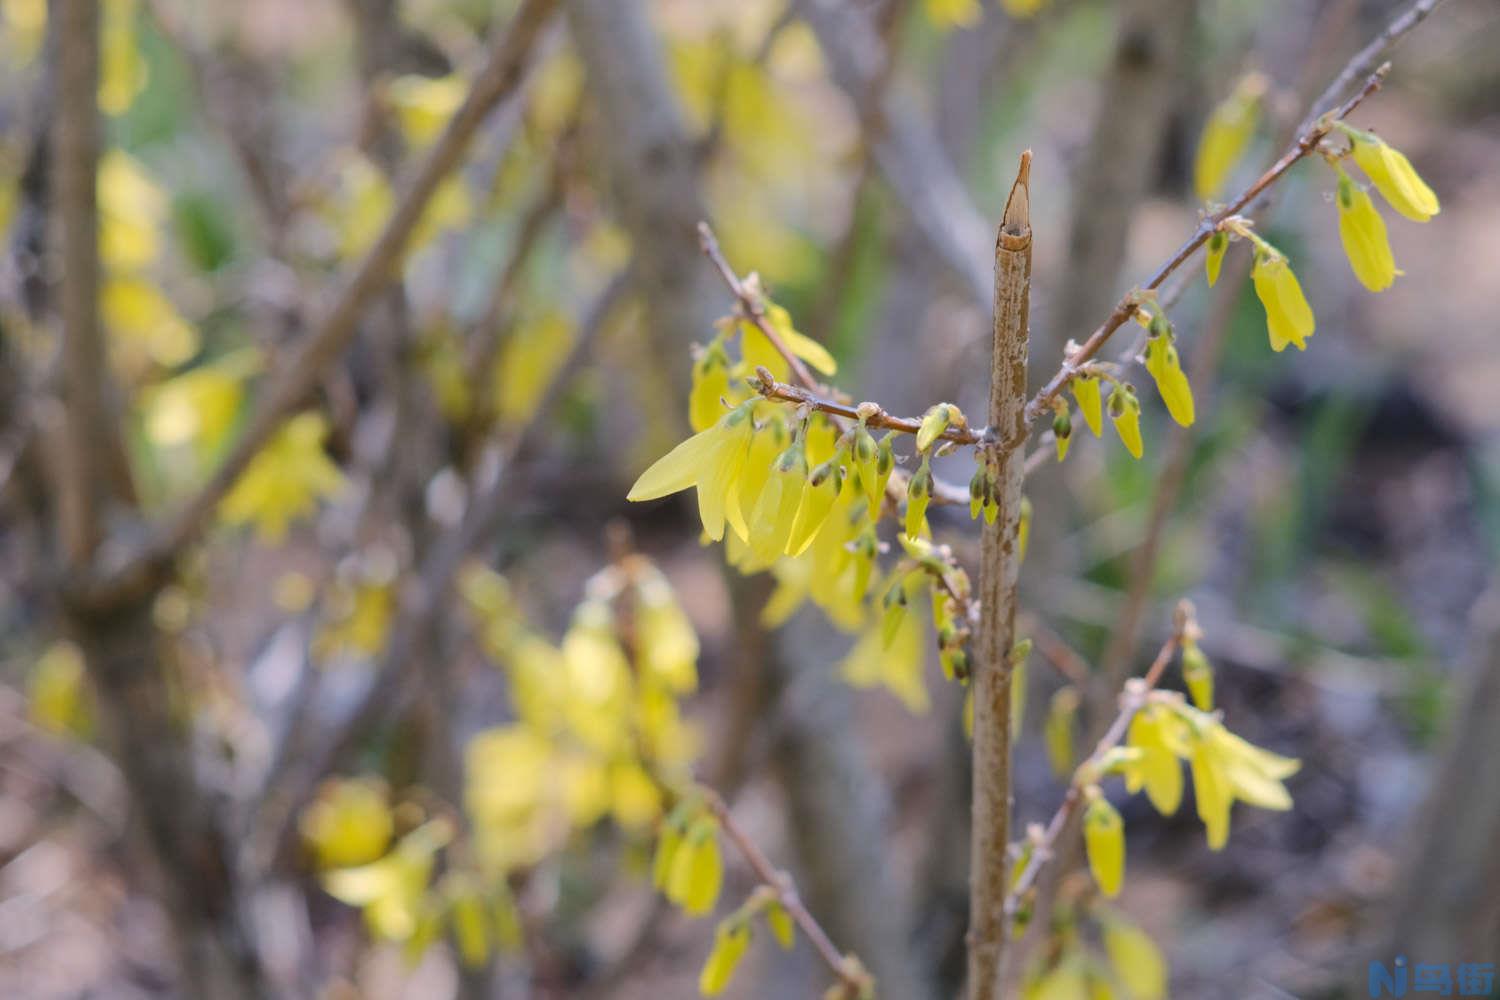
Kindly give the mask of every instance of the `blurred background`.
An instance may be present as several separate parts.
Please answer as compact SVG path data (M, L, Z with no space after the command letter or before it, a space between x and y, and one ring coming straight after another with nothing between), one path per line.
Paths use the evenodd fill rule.
M504 0L102 0L101 311L137 513L164 517L204 482L278 367L321 324L498 39L522 16L539 20L513 81L425 212L394 281L368 298L350 348L321 374L314 402L245 476L150 606L159 720L98 691L60 620L53 447L58 391L57 34L45 0L0 0L0 996L690 997L714 927L662 903L647 878L658 800L537 735L528 704L594 635L590 622L621 586L668 587L671 634L699 681L674 687L655 754L718 789L768 856L791 871L832 938L871 966L888 998L955 996L963 975L969 780L961 697L924 641L924 697L840 676L853 637L768 574L740 575L704 544L689 495L627 505L624 494L647 464L685 436L693 355L732 301L698 247L697 220L711 221L736 272L752 273L839 362L839 387L904 415L948 399L976 418L986 410L993 231L1023 148L1033 150L1033 388L1193 231L1202 210L1193 169L1206 120L1253 73L1266 81L1220 199L1264 171L1347 60L1408 5L1380 0L580 0L522 5ZM1021 630L1038 638L1017 760L1016 820L1046 822L1066 787L1050 770L1040 731L1068 649L1104 676L1143 670L1167 634L1178 597L1195 602L1227 723L1252 742L1303 760L1289 813L1238 810L1228 849L1211 853L1189 807L1170 820L1122 792L1130 869L1119 905L1159 942L1177 997L1363 997L1367 962L1500 963L1500 592L1491 592L1500 526L1500 274L1500 4L1450 0L1401 42L1387 84L1350 119L1404 150L1443 202L1426 225L1385 212L1401 278L1377 295L1353 281L1339 243L1332 172L1303 161L1256 214L1257 229L1290 256L1319 321L1306 352L1271 353L1241 244L1211 290L1195 257L1171 313L1197 396L1197 426L1177 430L1142 376L1144 459L1078 431L1067 460L1035 471ZM727 996L818 996L830 977L804 942L787 954L758 940ZM245 969L239 995L200 979L193 936L214 920L235 928L213 945ZM172 759L182 798L153 803L120 750ZM183 807L201 811L214 853L163 854L161 831ZM975 573L978 531L959 508L933 508L932 530ZM722 916L755 881L729 850ZM420 607L412 581L436 582L437 607ZM934 466L961 485L968 458ZM1129 359L1129 329L1103 355Z

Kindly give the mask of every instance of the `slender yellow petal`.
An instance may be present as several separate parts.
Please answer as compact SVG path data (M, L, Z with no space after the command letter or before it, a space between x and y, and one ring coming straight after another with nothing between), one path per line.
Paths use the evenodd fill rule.
M1116 431L1128 452L1138 460L1143 456L1143 443L1139 423L1139 402L1134 394L1118 387L1109 397L1109 412Z
M1233 791L1224 772L1222 762L1205 741L1198 741L1193 747L1190 758L1190 766L1193 778L1197 811L1206 828L1208 845L1213 850L1221 850L1227 842L1229 830Z
M1102 893L1110 898L1119 893L1122 884L1125 861L1125 850L1123 822L1118 812L1103 795L1096 792L1091 798L1084 815L1083 830L1087 855L1091 872Z
M1234 91L1217 106L1210 115L1199 143L1194 165L1194 184L1197 197L1207 200L1218 194L1252 139L1259 120L1260 98L1265 88L1265 79L1258 74L1251 74L1241 81Z
M837 371L837 363L830 353L820 344L796 330L787 311L779 305L771 304L767 309L767 320L789 350L823 375L832 377Z
M1091 432L1097 437L1102 436L1102 403L1099 379L1095 377L1077 376L1071 382L1072 393Z
M1315 332L1315 318L1295 275L1290 268L1284 256L1262 252L1257 255L1252 275L1254 287L1266 313L1270 341L1273 351L1281 352L1291 343L1301 350L1306 348L1305 340Z
M1205 267L1208 284L1212 288L1218 279L1229 242L1228 236L1224 232L1216 230L1208 241L1205 256Z
M1187 377L1182 371L1178 352L1168 333L1151 338L1148 342L1146 350L1146 368L1155 381L1159 392L1172 418L1181 426L1191 426L1195 419L1195 409L1193 396Z
M1355 276L1369 290L1378 292L1390 287L1398 273L1384 223L1369 194L1355 185L1347 175L1340 175L1337 197L1340 239Z
M720 924L716 931L713 946L699 977L699 991L702 996L711 997L719 995L727 988L739 963L748 949L751 937L749 927L744 921L731 918Z
M1424 222L1440 212L1439 200L1433 191L1417 173L1406 156L1373 134L1347 129L1353 141L1353 155L1356 162L1369 177L1381 194L1398 213L1413 221Z
M1139 927L1118 917L1104 922L1103 935L1106 952L1120 982L1126 989L1131 1000L1162 1000L1167 994L1168 968L1159 950L1149 936Z

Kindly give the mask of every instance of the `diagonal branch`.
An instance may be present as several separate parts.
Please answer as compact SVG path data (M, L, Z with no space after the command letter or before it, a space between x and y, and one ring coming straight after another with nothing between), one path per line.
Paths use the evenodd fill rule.
M1087 362L1094 358L1117 330L1136 313L1143 293L1156 290L1202 246L1226 219L1241 212L1303 158L1313 152L1332 129L1333 123L1346 117L1381 86L1390 64L1384 64L1371 74L1359 92L1338 107L1318 117L1279 159L1228 205L1204 218L1192 235L1140 288L1134 289L1121 298L1107 319L1076 350L1069 354L1058 370L1026 406L1025 418L1029 426L1037 419Z
M725 800L715 790L699 785L699 790L710 810L718 820L721 827L754 872L759 881L773 893L782 906L802 930L822 960L839 979L850 997L863 997L874 982L855 957L841 954L829 935L806 907L790 874L776 868L745 830L738 824Z

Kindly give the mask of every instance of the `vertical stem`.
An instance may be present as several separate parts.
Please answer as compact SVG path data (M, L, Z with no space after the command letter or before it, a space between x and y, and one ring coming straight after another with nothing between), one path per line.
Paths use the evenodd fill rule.
M1005 940L1005 901L1008 885L1007 857L1011 786L1011 648L1014 642L1017 579L1020 565L1019 534L1021 495L1024 476L1025 411L1032 239L1029 221L1029 173L1031 152L1022 153L1018 175L1008 201L996 240L993 343L989 427L994 438L992 466L999 488L999 516L983 530L979 586L981 615L973 679L974 721L972 793L971 886L968 974L970 1000L995 1000L999 995L998 972Z

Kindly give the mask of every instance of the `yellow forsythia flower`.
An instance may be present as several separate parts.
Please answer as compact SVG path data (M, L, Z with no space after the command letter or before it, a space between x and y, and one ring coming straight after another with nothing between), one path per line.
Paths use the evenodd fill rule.
M947 403L939 403L929 409L921 422L916 438L916 448L920 451L926 451L951 425L961 428L965 426L965 420L962 413L957 407Z
M1205 265L1207 281L1211 288L1215 285L1220 273L1223 261L1229 242L1229 238L1224 232L1217 230L1209 237L1205 254Z
M320 869L347 868L372 862L385 853L393 833L394 822L384 782L372 777L331 781L325 784L314 801L301 813L298 826L304 840L312 850Z
M1214 700L1214 680L1212 668L1207 658L1195 642L1184 643L1182 655L1182 674L1195 706L1205 712L1213 710Z
M843 478L837 456L814 470L804 486L785 552L792 557L801 556L812 544L826 523L843 486Z
M696 486L699 511L705 533L715 541L723 539L726 516L738 519L735 529L748 537L737 496L730 502L746 460L753 427L751 403L745 403L724 415L711 427L694 435L678 445L643 472L626 497L632 501L652 500Z
M469 86L459 75L434 78L409 73L390 82L387 96L397 115L397 119L407 142L416 147L426 146L435 139L461 104Z
M752 556L760 565L768 565L787 550L809 472L800 438L777 458L770 477L762 489L747 523L749 528L748 542Z
M101 27L98 101L100 109L109 115L119 115L126 111L145 87L149 77L149 65L143 56L137 41L135 29L136 0L105 0Z
M1378 292L1390 287L1398 273L1384 223L1368 193L1356 185L1348 175L1339 170L1337 197L1339 229L1342 244L1355 276L1369 290Z
M795 927L792 917L779 899L773 899L765 906L764 917L775 939L783 950L789 950L795 945Z
M924 0L924 10L928 18L939 27L944 29L961 26L971 26L980 20L982 13L978 0Z
M375 937L393 941L407 941L418 932L428 885L437 852L451 838L451 828L442 820L433 820L405 835L387 855L366 865L329 871L323 877L323 886L328 893L346 904L361 907L368 928Z
M1077 689L1070 685L1058 689L1052 697L1044 727L1044 737L1048 758L1054 773L1060 778L1066 778L1072 771L1075 759L1074 742L1074 727L1080 699Z
M731 917L720 924L716 930L713 946L699 977L699 992L706 997L718 996L727 988L735 970L746 952L750 943L751 934L748 923L743 918Z
M443 878L443 895L447 905L449 922L460 961L468 969L481 969L491 955L494 933L489 905L486 895L470 874L454 871Z
M718 840L719 823L712 815L703 814L693 821L672 855L666 890L667 898L681 906L688 915L698 916L711 912L717 900L722 882L723 869Z
M689 404L689 419L693 432L700 432L712 426L724 413L723 401L730 392L729 360L720 341L716 340L709 345L693 367L692 382Z
M68 734L82 738L89 736L93 728L91 704L85 676L85 664L82 654L72 642L59 641L53 643L38 659L31 672L28 685L29 715L37 725L55 734Z
M198 367L153 386L144 394L145 428L147 436L156 447L169 448L190 444L199 459L207 459L217 452L232 430L243 399L243 379L255 365L254 357L245 355Z
M1173 741L1166 727L1178 722L1174 717L1155 707L1149 707L1136 713L1129 726L1127 737L1129 747L1139 751L1139 755L1125 770L1127 790L1135 792L1144 787L1153 806L1164 816L1174 815L1179 806L1183 789L1182 771L1177 752L1180 745Z
M1120 984L1124 986L1131 1000L1161 1000L1167 996L1168 969L1166 963L1154 942L1141 928L1113 914L1104 921L1103 936L1105 948Z
M101 257L107 267L114 270L136 270L154 261L160 252L160 234L168 203L167 195L148 175L139 162L121 149L109 149L101 157L96 186L100 213L99 237Z
M291 521L313 510L321 499L336 493L343 486L343 477L337 466L324 454L322 443L327 431L326 421L320 414L309 412L294 417L278 432L249 465L221 504L221 517L230 524L255 524L262 540L277 541L283 538Z
M1102 436L1102 404L1099 380L1096 376L1074 376L1071 385L1072 393L1091 432L1097 437Z
M1160 394L1172 418L1181 426L1191 426L1195 419L1195 406L1190 384L1180 365L1180 360L1172 333L1168 330L1151 337L1147 342L1145 366L1154 379Z
M1284 255L1258 248L1252 274L1255 290L1266 313L1268 330L1272 349L1278 353L1291 343L1301 350L1306 348L1305 340L1315 332L1315 318L1296 277L1290 268Z
M635 612L635 635L637 655L643 675L661 684L674 693L685 694L696 689L698 681L696 666L700 645L695 631L666 580L658 571L651 569L644 574L637 588L638 603Z
M926 516L931 497L932 480L928 457L924 452L921 466L908 482L907 505L904 520L904 529L907 537L918 538L928 534Z
M918 615L907 613L895 617L891 637L887 643L882 624L866 629L840 665L840 674L848 683L857 688L884 686L899 698L908 710L918 714L926 712L929 706L929 698L922 674L923 660L922 624Z
M1127 451L1137 460L1143 456L1143 445L1139 423L1140 406L1132 386L1117 386L1109 397L1108 408L1114 426Z
M1119 893L1122 884L1125 861L1125 850L1123 822L1117 810L1095 786L1088 791L1089 799L1083 819L1083 831L1087 855L1091 872L1102 893L1110 898Z
M1243 78L1232 93L1213 110L1205 126L1197 151L1194 167L1194 184L1197 197L1206 200L1218 194L1250 142L1259 120L1260 100L1266 89L1266 80L1260 73L1252 73Z
M1354 160L1368 176L1382 195L1398 213L1414 221L1424 222L1440 212L1439 200L1433 191L1417 173L1406 156L1373 134L1345 126L1343 130L1351 138Z
M1089 996L1089 978L1086 964L1078 959L1076 953L1065 958L1054 967L1029 978L1023 987L1021 1000L1080 1000Z

